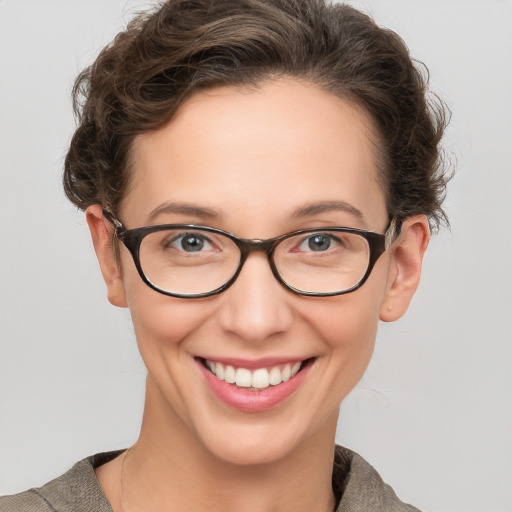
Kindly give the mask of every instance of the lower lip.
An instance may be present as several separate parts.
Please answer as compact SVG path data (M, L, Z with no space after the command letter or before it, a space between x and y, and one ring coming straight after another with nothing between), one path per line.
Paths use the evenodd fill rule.
M224 403L241 411L248 412L261 412L266 411L276 406L291 396L300 385L308 374L311 367L311 361L307 362L296 375L285 382L259 390L254 390L246 388L238 387L220 380L208 369L204 365L201 361L197 360L197 363L202 371L210 390Z

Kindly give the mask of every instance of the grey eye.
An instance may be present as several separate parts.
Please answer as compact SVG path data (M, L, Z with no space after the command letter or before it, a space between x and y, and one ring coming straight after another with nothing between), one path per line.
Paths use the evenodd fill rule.
M205 249L209 249L210 245L207 239L203 236L196 233L183 233L175 237L169 245L175 249L186 252L199 252Z
M330 248L331 244L332 237L330 235L322 234L316 234L307 238L307 243L309 249L316 252L320 251L324 251Z

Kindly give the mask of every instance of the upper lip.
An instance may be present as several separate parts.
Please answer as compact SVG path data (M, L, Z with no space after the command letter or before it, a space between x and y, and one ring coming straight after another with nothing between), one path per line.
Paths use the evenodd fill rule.
M239 368L254 369L271 367L288 364L293 364L297 362L303 362L311 357L268 357L255 359L235 358L208 356L201 356L200 359L202 359L217 362Z

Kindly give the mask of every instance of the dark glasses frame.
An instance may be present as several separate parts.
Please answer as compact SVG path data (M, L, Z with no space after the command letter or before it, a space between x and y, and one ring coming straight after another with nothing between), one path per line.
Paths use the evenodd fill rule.
M243 239L223 230L207 226L190 224L165 224L128 229L110 212L103 210L104 217L114 226L116 238L122 242L131 254L136 268L143 282L155 291L168 296L187 299L202 298L218 294L229 288L236 280L241 271L244 264L250 254L257 251L265 252L272 272L277 281L287 289L294 293L302 296L317 297L326 297L346 294L357 290L365 283L379 258L389 247L400 233L400 224L396 217L392 219L383 234L370 231L346 227L311 228L294 231L271 239ZM230 279L221 286L211 291L198 294L181 294L167 291L154 285L146 276L142 268L139 255L141 243L144 237L152 233L170 229L188 229L220 234L233 241L240 251L240 258L237 269ZM334 292L308 292L297 289L287 283L281 276L275 264L273 256L276 248L282 241L293 236L311 233L316 233L322 230L355 234L360 236L368 242L370 253L367 269L364 275L355 285L348 289Z

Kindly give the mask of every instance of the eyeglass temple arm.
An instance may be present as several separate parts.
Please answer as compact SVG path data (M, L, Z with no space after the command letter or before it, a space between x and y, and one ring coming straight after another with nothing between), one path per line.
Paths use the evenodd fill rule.
M385 248L388 249L400 233L401 227L401 221L397 217L393 217L391 220L389 225L384 234L385 238Z
M104 208L102 208L103 215L104 215L106 219L110 221L114 227L117 235L118 234L126 229L124 227L123 225L108 209Z

